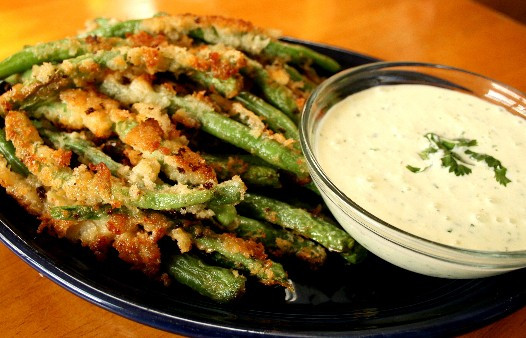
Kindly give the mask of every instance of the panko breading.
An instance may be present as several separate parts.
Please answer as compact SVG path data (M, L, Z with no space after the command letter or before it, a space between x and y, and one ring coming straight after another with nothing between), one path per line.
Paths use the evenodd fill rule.
M17 56L0 62L0 74L7 74L10 85L0 96L0 116L5 119L5 136L0 139L0 185L26 209L40 219L38 230L79 243L92 251L99 259L115 254L131 267L167 285L169 276L218 301L228 301L244 292L247 274L264 284L293 288L284 266L268 257L294 256L316 266L323 264L327 253L324 247L298 233L258 222L257 230L241 231L242 218L237 205L249 199L246 185L271 189L282 187L281 174L292 184L311 182L306 162L298 146L297 122L304 100L310 93L300 85L320 82L313 64L325 69L339 67L335 61L308 49L279 41L276 32L256 27L245 21L218 17L186 14L175 16L162 15L148 19L123 22L101 19L92 23L90 30L78 36L25 48L21 55L33 54L11 65L12 73L4 68ZM174 263L178 257L178 269L192 269L192 273L177 274ZM285 66L296 70L289 74ZM261 111L265 105L271 114ZM273 243L264 241L267 234Z

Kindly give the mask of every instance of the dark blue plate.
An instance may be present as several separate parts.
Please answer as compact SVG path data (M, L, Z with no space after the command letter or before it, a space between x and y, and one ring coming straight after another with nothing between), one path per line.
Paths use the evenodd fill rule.
M268 334L290 336L325 335L446 335L462 333L484 325L516 310L526 304L526 269L495 277L476 280L448 280L422 276L395 267L371 255L361 265L345 268L335 259L331 259L327 267L316 273L287 266L298 291L294 300L286 301L284 290L262 287L255 283L249 285L247 295L234 304L221 305L204 298L176 283L168 288L147 279L138 272L129 271L127 266L114 257L103 263L97 262L89 251L67 241L36 233L37 222L4 193L0 193L0 221L0 239L25 261L52 280L74 293L99 306L130 319L161 329L185 335L220 336ZM377 60L333 47L299 41L338 60L346 68Z

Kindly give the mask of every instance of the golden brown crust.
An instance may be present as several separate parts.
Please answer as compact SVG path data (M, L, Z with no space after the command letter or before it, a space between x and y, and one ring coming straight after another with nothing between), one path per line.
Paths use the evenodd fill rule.
M58 122L70 129L80 129L87 128L96 136L100 138L108 138L112 133L112 127L113 123L111 119L112 110L119 111L119 104L117 101L110 99L99 93L91 89L87 90L77 89L72 89L61 92L60 99L66 103L66 108L69 113ZM79 121L74 124L68 122L73 120Z
M143 31L134 34L130 34L126 35L126 39L130 42L133 47L144 46L149 47L153 47L153 48L167 44L167 38L163 34L159 34L153 35Z
M16 199L19 204L32 214L39 215L44 211L44 202L40 195L39 191L40 187L37 181L31 178L27 179L21 175L14 172L9 169L7 161L0 154L0 185L4 187L7 193Z
M161 252L153 236L151 236L144 232L138 232L135 236L129 233L116 236L113 246L119 253L119 258L131 264L134 268L139 269L149 276L155 276L159 271L161 260Z
M60 167L64 168L68 166L71 156L71 152L62 149L54 150L45 146L36 129L29 120L24 112L14 111L10 111L5 118L5 124L6 138L13 141L16 147L17 156L22 159L24 163L33 174L38 173L41 168L41 164L47 164L51 166ZM35 151L35 145L41 145Z
M112 178L108 168L102 163L92 167L95 173L83 165L77 167L72 170L68 167L71 153L62 149L54 150L44 144L37 131L28 118L23 112L12 111L6 116L5 123L6 138L13 142L16 149L16 155L39 180L48 188L62 191L68 199L80 204L91 205L102 203L116 204L112 191Z
M200 155L194 152L188 147L182 144L175 152L172 152L173 157L177 160L177 169L179 172L200 177L199 181L205 182L209 182L211 181L217 183L216 175L214 171L206 162Z
M152 152L158 149L161 143L163 135L163 131L159 124L156 120L150 118L145 121L140 123L129 132L124 138L124 142L137 149L144 152L145 151Z

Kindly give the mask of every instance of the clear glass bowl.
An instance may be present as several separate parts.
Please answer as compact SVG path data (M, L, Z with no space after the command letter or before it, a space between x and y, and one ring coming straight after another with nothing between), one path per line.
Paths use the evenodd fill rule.
M504 107L510 112L526 118L526 99L524 93L480 75L451 67L433 64L402 62L379 62L345 70L329 78L315 90L307 101L301 121L300 132L300 140L313 180L334 216L347 232L372 253L400 267L419 273L432 276L450 278L474 278L490 276L521 268L526 266L526 251L501 252L468 250L437 243L401 230L385 222L362 208L353 201L353 196L346 196L328 177L320 166L314 150L319 122L329 108L351 94L375 86L401 84L422 84L441 87L470 94L497 105Z

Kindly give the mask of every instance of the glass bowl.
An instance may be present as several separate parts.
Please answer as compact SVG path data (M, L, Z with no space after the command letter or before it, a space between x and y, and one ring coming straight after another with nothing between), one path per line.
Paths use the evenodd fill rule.
M399 229L376 217L372 209L369 213L353 201L353 196L344 194L328 177L320 165L316 157L315 146L320 120L333 105L352 94L375 86L405 84L420 84L441 87L470 94L489 102L503 107L511 113L526 118L526 99L523 93L491 79L463 70L447 66L432 64L405 62L379 62L342 71L323 82L310 96L305 106L300 127L300 142L307 161L312 178L329 208L339 223L350 235L372 253L404 269L431 276L449 278L476 278L490 276L525 267L526 263L526 251L482 251L463 249L430 241Z

